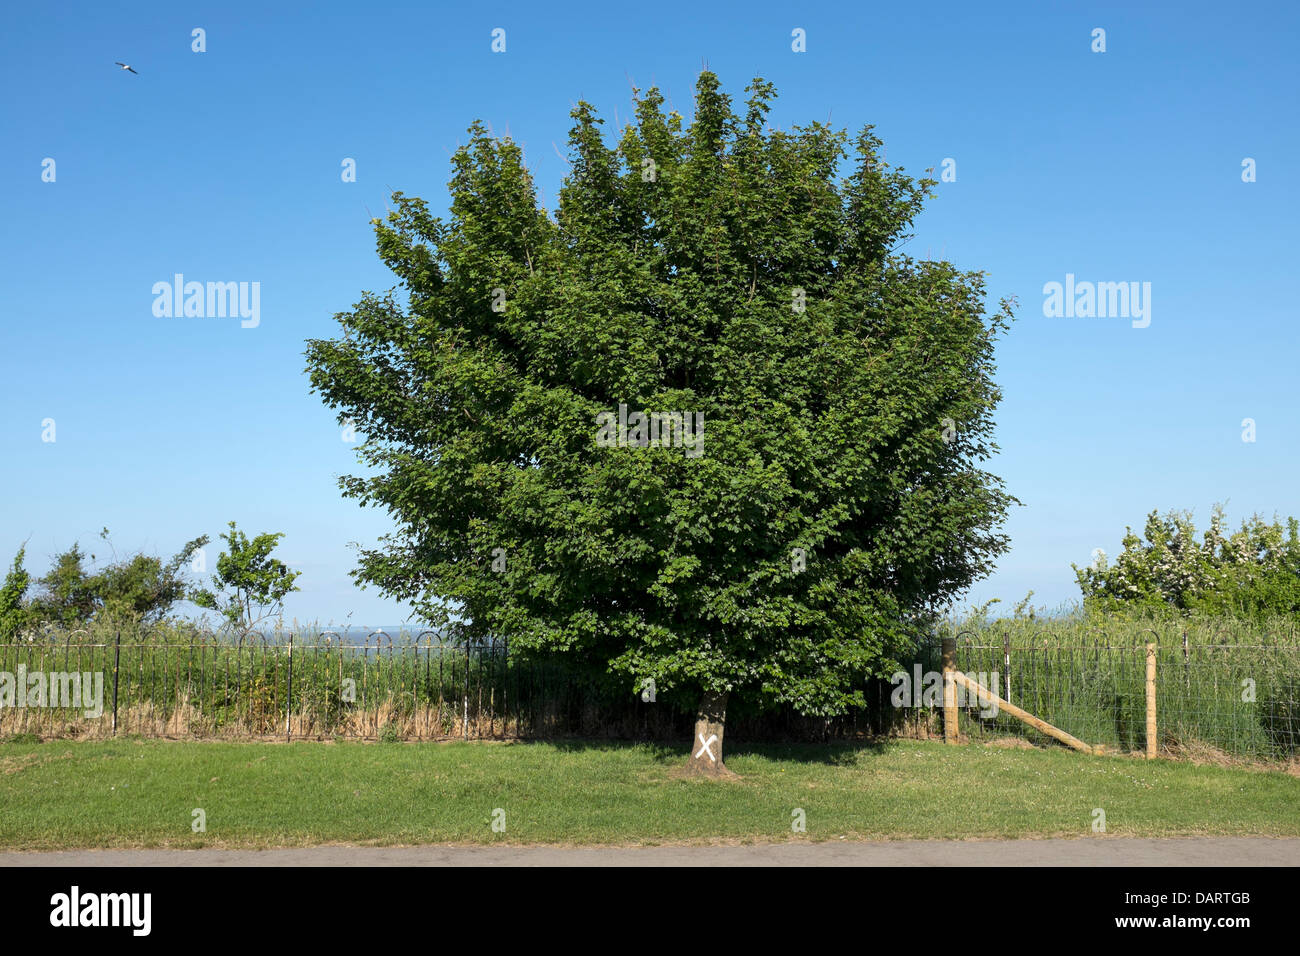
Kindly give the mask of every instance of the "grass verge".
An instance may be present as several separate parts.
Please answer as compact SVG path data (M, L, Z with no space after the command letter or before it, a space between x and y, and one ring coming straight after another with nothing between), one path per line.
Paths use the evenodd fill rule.
M1114 757L1089 757L1066 752L900 741L854 746L779 745L730 748L726 760L740 778L727 781L688 780L676 772L686 757L678 748L601 742L376 744L183 742L129 739L106 742L0 743L0 847L12 850L131 847L277 847L338 843L388 845L450 843L483 844L634 845L852 839L1093 837L1094 810L1104 810L1107 836L1271 835L1300 837L1300 778L1277 772ZM791 832L797 808L806 813L806 833ZM206 833L191 830L196 808L206 814ZM505 833L492 831L496 808L505 810Z

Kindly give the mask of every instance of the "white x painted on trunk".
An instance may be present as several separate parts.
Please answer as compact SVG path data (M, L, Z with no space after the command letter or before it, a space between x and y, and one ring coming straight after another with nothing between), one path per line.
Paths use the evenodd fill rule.
M706 741L703 734L699 734L697 738L701 741L702 746L698 752L694 755L694 759L699 759L703 754L707 753L711 762L716 762L716 759L712 753L711 748L711 744L717 741L718 737L715 733Z

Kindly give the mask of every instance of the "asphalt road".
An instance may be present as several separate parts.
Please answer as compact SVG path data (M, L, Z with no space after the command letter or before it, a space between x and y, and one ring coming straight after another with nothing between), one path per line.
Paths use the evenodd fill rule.
M1300 866L1300 838L1189 838L1155 839L1099 837L1078 839L787 843L770 845L629 847L461 846L371 847L328 846L264 850L87 850L28 853L0 853L0 866L294 866L959 866Z

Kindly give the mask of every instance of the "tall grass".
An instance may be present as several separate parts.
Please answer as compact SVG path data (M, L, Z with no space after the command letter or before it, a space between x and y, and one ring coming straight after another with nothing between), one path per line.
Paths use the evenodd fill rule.
M948 621L941 634L958 637L958 668L964 671L998 673L1002 697L1083 740L1121 750L1142 750L1146 743L1146 643L1156 643L1156 695L1159 747L1169 753L1208 745L1229 754L1258 758L1289 759L1300 754L1300 637L1294 620L1280 619L1262 624L1221 618L1174 617L1132 618L1076 613L1053 617L1026 616L997 620ZM963 728L974 734L1037 734L1002 713L991 719L979 716L975 708L965 708Z
M473 646L444 644L430 633L373 634L361 643L344 643L327 633L248 635L239 638L167 626L146 631L68 633L0 647L0 672L102 674L105 698L101 717L86 717L81 707L0 708L0 733L36 733L91 737L120 733L212 737L271 736L350 736L374 738L515 736L545 732L567 700L555 690L572 688L575 676L562 665L525 662L508 653L508 644Z
M100 673L105 687L104 714L94 719L71 707L0 709L0 735L26 734L95 738L120 733L150 736L423 739L581 736L632 739L689 740L696 698L690 689L660 690L654 701L644 701L639 690L584 660L554 654L531 659L517 653L506 640L480 645L446 644L431 632L374 633L360 643L341 643L336 633L314 629L242 636L210 633L183 623L141 630L109 627L47 634L38 639L0 646L0 671ZM762 709L742 700L729 716L728 728L748 739L820 740L873 734L898 721L929 721L929 716L889 711L887 688L874 683L864 688L869 707L833 720Z
M143 630L99 627L0 646L0 671L100 673L104 689L103 715L95 719L68 707L0 707L0 735L103 737L115 732L151 736L412 739L573 736L689 740L693 698L661 692L656 703L645 703L632 688L585 662L554 656L531 660L514 653L507 641L473 646L444 643L432 632L375 633L360 643L342 643L333 632L314 629L244 636L218 635L182 623ZM915 654L924 671L940 670L940 637L958 636L958 668L971 674L997 674L999 693L1013 703L1092 744L1136 752L1144 748L1146 642L1156 641L1159 745L1166 753L1206 746L1244 758L1293 759L1300 755L1300 636L1293 620L1256 624L1219 619L1127 619L1075 614L947 621ZM862 686L867 706L831 720L737 706L727 722L734 739L828 739L890 733L924 737L941 731L936 707L890 707L891 684L875 681ZM1005 714L984 718L975 706L963 709L962 730L974 735L1039 735Z

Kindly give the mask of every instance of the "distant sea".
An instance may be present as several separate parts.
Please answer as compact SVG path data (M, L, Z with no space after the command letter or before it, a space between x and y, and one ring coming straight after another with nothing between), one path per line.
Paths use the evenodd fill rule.
M426 625L409 623L400 625L318 625L277 628L273 626L255 629L269 642L287 643L291 633L295 643L318 644L323 645L327 643L357 645L365 644L387 646L390 639L395 644L424 643L429 640L436 645L441 639L439 631Z

